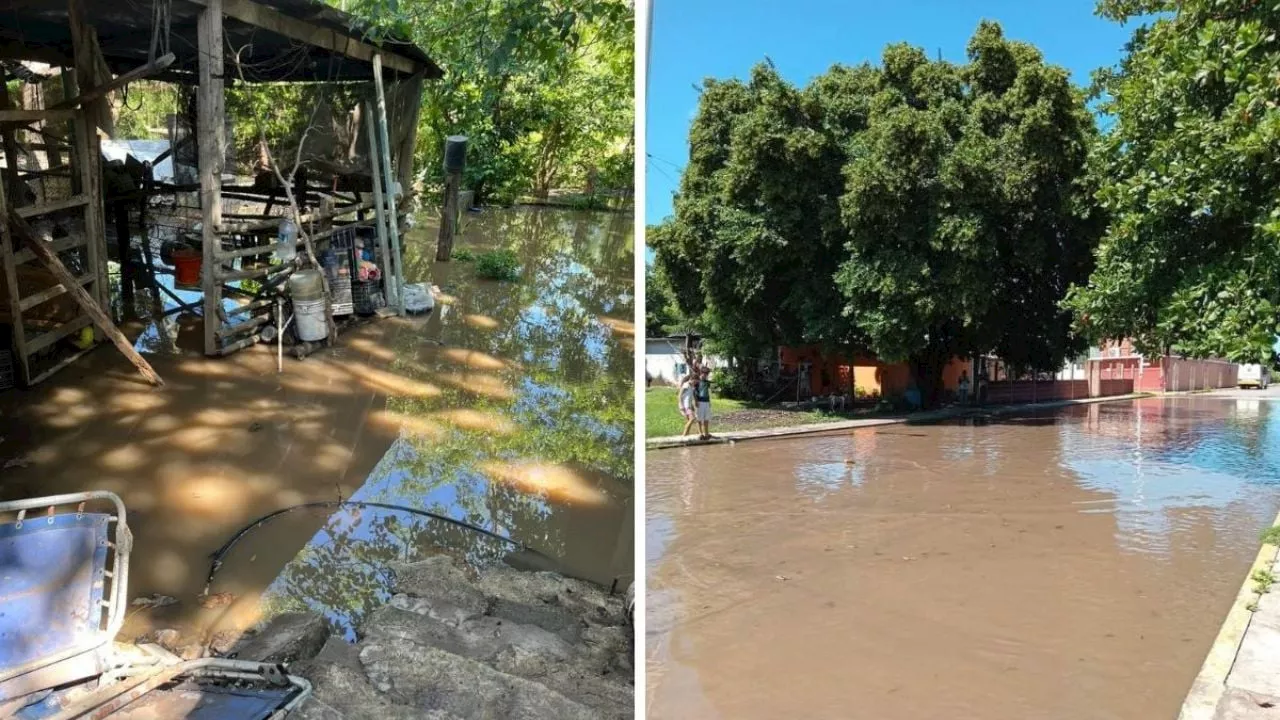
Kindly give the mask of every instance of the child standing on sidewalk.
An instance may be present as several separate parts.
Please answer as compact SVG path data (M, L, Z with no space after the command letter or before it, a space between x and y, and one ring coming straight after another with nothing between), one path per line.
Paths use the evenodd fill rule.
M709 378L711 369L703 367L701 371L701 376L695 388L696 416L699 426L701 439L706 440L711 439L709 427L711 411L710 394L711 382Z

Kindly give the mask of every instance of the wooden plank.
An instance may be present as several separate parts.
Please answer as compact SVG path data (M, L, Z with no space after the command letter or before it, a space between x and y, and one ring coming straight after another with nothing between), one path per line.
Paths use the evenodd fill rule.
M229 251L219 250L216 253L216 258L219 262L223 262L239 258L273 254L276 248L275 242L270 244L243 248Z
M388 304L396 307L400 306L398 295L400 289L395 284L392 273L391 260L386 224L386 215L382 187L376 127L373 105L366 103L365 109L370 165L374 199L378 246L382 267L382 276L385 281L383 285L389 289Z
M40 205L18 208L15 213L25 219L87 205L88 197L82 193L61 201Z
M10 215L8 219L8 225L27 245L35 250L37 257L69 291L72 296L95 324L99 326L125 356L149 382L157 386L163 386L163 381L120 331L98 303L83 287L76 283L75 279L58 258L37 236L24 219ZM28 347L28 353L36 351Z
M24 313L34 307L66 293L68 290L64 285L58 284L20 300L19 307ZM96 278L94 273L87 273L75 278L76 283L81 286L94 281Z
M7 109L0 111L0 123L27 123L44 121L49 122L69 121L75 117L76 110L70 109Z
M48 243L49 247L56 253L60 253L67 250L87 245L87 239L83 236L66 236ZM35 256L34 252L28 248L24 248L14 254L15 261L15 265L19 265L34 260Z
M264 265L254 268L238 270L225 271L220 269L216 271L215 278L220 282L227 282L240 280L251 279L268 275L275 271L285 271L290 266L282 264L275 265Z
M30 386L36 385L51 376L57 372L73 363L81 357L96 348L90 347L85 349L75 352L59 360L56 364L42 372L37 376L31 379L26 383Z
M274 298L267 298L256 300L232 309L226 313L229 317L252 312L256 310L271 306L276 302Z
M217 228L218 234L251 234L277 228L281 220L285 219L285 216L272 216L271 219L247 223L220 223ZM372 208L373 202L364 202L359 204L337 207L330 213L319 211L303 214L300 219L303 225L321 222Z
M38 353L54 343L92 324L92 319L86 315L81 315L75 319L61 325L54 329L41 334L31 339L27 345L28 356Z
M268 322L271 318L266 315L257 315L237 324L224 326L218 331L219 338L223 339L237 335L258 327Z
M406 136L398 152L397 165L398 178L407 197L411 194L414 174L414 161L420 116L422 104L422 96L425 77L425 73L421 72L405 81L406 87L402 89L412 100L408 117L404 118L407 128Z
M204 295L203 314L205 355L214 355L218 348L217 333L219 322L217 314L221 297L221 281L218 277L216 256L219 240L216 230L222 223L221 210L221 178L226 146L224 117L225 111L223 19L224 0L208 0L198 19L198 54L199 58L197 112L198 153L203 246L202 286Z
M5 175L4 182L8 196L8 204L16 206L24 200L22 191L25 187L20 178L18 164L19 150L13 127L1 127L0 132L0 147L3 151L5 162ZM0 111L9 111L13 108L6 83L0 83Z
M394 263L396 294L398 298L398 309L401 316L405 315L404 291L404 275L402 262L395 194L390 155L390 144L387 123L385 95L383 88L381 68L382 58L380 53L373 58L377 111L376 117L379 134L379 149L371 148L371 152L380 152L380 159L384 184L384 194L387 205L387 222L391 244L391 250Z
M332 30L322 28L302 20L291 17L252 0L201 0L207 9L216 3L220 4L225 15L241 22L363 62L371 62L378 54L384 54L386 67L406 73L414 73L425 69L416 62L402 56L386 52L374 46Z
M80 112L73 123L76 146L75 159L80 172L80 182L83 195L90 199L85 208L86 253L89 266L97 273L98 282L93 286L98 303L105 308L111 307L110 287L107 273L105 229L102 202L99 141L96 131L91 125L85 113Z

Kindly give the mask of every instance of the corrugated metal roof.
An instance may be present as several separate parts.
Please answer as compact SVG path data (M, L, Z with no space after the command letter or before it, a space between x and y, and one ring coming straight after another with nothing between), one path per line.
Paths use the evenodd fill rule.
M227 74L235 77L233 58L239 52L248 81L357 81L373 79L371 64L227 17L224 22ZM0 0L0 57L57 63L73 56L67 0ZM84 0L89 22L96 28L103 55L112 72L120 74L146 63L152 36L152 3L139 0ZM198 66L197 19L204 3L187 0L171 0L168 43L177 60L162 79L193 83ZM367 28L352 16L314 0L245 0L250 3L332 33L371 45L363 36ZM442 77L443 72L422 49L403 37L391 37L381 47L416 64L430 78ZM397 74L387 70L387 78Z

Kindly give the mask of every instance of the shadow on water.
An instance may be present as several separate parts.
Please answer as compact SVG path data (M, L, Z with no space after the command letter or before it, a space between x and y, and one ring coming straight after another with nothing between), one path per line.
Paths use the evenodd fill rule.
M276 371L275 349L260 345L219 360L198 353L199 316L185 317L196 352L166 352L141 325L133 328L167 386L149 389L114 349L102 346L36 389L0 394L0 499L97 489L116 491L126 502L136 541L129 596L164 594L179 599L175 606L133 613L121 637L130 638L157 627L243 627L266 613L305 608L321 611L346 632L387 597L391 564L443 549L479 562L497 561L505 549L475 533L394 510L295 511L254 529L227 555L211 589L237 598L230 607L208 609L198 601L212 553L237 531L268 512L306 502L355 499L428 509L494 531L553 558L556 569L609 586L616 577L624 588L632 572L634 288L631 215L519 208L469 216L457 246L478 253L497 248L513 249L522 263L519 282L479 280L472 262L434 263L435 228L426 222L404 239L407 278L440 287L436 312L427 317L382 319L344 334L338 346ZM532 554L522 560L540 567L549 563Z
M850 696L867 717L1138 718L1174 716L1257 549L1258 533L1280 510L1280 406L1257 401L1191 397L1118 402L913 426L910 433L859 430L780 441L650 452L647 457L648 694L651 717L683 717L691 708L700 717L844 716ZM804 683L776 683L778 677L804 677Z
M409 279L431 279L441 290L436 312L383 346L391 373L435 387L433 392L390 397L369 422L399 428L399 435L352 499L425 508L516 540L537 552L524 559L540 569L552 569L608 586L617 581L623 588L631 577L633 407L631 378L634 352L631 221L628 215L517 209L470 216L456 245L477 255L500 247L514 251L521 260L521 278L515 283L480 280L471 261L434 262L434 226L415 231L406 240ZM388 599L392 563L408 561L444 547L476 564L499 561L511 548L480 535L435 521L384 510L344 511L334 514L265 593L270 612L304 608L322 612L350 637L362 616Z

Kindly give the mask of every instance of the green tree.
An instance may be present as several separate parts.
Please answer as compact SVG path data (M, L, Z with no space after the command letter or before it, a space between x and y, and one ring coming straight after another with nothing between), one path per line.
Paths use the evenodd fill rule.
M1047 65L1034 46L1006 40L997 24L982 23L970 42L968 64L930 61L920 49L898 44L885 49L882 66L834 67L801 90L791 86L767 63L755 68L749 82L707 80L690 134L690 158L675 204L675 218L650 241L682 311L695 317L724 352L741 358L777 343L819 343L831 348L868 349L887 361L909 361L926 402L936 400L942 370L951 358L993 350L1023 369L1051 370L1080 347L1059 304L1071 283L1087 277L1102 220L1091 212L1084 172L1093 123L1080 92L1061 68Z
M426 84L417 158L428 182L439 178L445 136L462 133L470 137L466 182L478 195L511 199L527 192L542 196L555 187L629 187L632 170L633 98L633 7L623 0L556 0L548 2L523 2L519 0L360 0L350 10L380 28L393 28L415 40L447 71L444 80Z
M663 272L656 266L648 265L645 272L646 282L645 286L646 292L646 318L645 323L646 337L663 337L681 324L677 305L668 280Z
M1267 362L1272 355L1280 296L1280 130L1280 41L1280 5L1250 0L1108 0L1099 4L1099 13L1119 22L1147 14L1159 14L1134 32L1129 53L1117 68L1099 72L1096 85L1110 126L1096 147L1097 200L1113 218L1097 252L1097 266L1087 283L1072 289L1068 302L1082 328L1099 338L1131 336L1141 350Z

